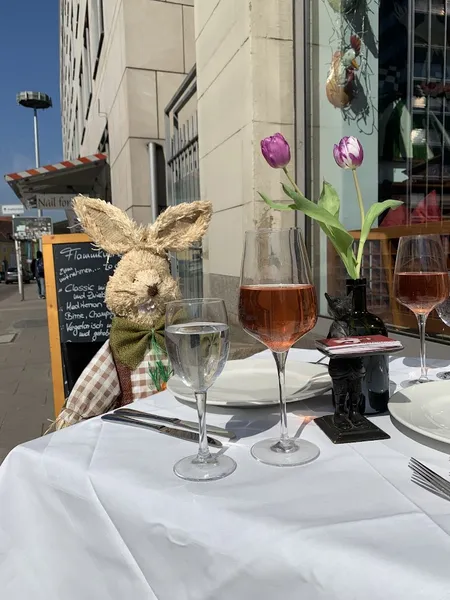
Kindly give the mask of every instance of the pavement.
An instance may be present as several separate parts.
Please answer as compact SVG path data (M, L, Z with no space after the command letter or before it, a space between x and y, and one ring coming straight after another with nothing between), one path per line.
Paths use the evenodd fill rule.
M0 464L12 448L19 444L41 436L54 416L47 320L45 300L38 299L37 287L34 282L24 286L25 300L21 302L17 284L6 285L2 282L0 286Z

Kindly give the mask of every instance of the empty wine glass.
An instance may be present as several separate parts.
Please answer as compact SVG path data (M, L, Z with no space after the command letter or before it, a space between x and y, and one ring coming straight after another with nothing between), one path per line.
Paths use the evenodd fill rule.
M236 461L225 455L212 455L209 449L206 428L206 409L207 391L223 370L229 353L229 331L227 314L224 302L219 299L191 299L169 302L166 306L166 327L165 332L167 351L175 373L188 386L195 392L199 423L199 447L197 455L184 458L175 464L174 471L180 478L193 481L217 480L231 474L236 468Z
M398 245L394 276L394 294L399 302L408 308L416 315L419 327L420 345L420 356L421 370L419 379L409 383L423 383L428 381L425 350L425 330L427 318L431 311L446 299L449 294L449 283L445 253L439 235L418 235L401 237Z
M443 322L446 325L450 327L450 298L447 298L443 303L436 307L437 314ZM443 371L436 374L437 378L444 380L450 380L450 371ZM450 272L449 277L450 279Z
M245 331L266 345L273 352L278 374L279 396L281 419L280 439L267 439L257 443L252 447L251 452L256 459L267 464L283 467L301 465L314 460L320 453L318 446L304 440L294 440L288 436L285 390L285 365L289 350L293 344L314 327L317 319L317 309L315 289L313 285L305 247L300 232L296 229L270 230L246 231L240 286L239 313L240 322Z

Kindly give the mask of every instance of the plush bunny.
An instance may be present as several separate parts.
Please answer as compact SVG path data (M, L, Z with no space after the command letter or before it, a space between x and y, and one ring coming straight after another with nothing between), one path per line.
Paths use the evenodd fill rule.
M185 250L194 242L200 240L207 230L212 214L211 202L199 201L168 207L151 226L139 226L120 209L102 200L78 196L73 201L74 210L85 232L92 238L93 242L109 254L122 256L106 287L105 296L106 305L114 315L109 338L87 366L76 383L53 427L59 429L145 397L164 388L170 373L164 340L165 303L181 298L178 285L170 273L168 252Z

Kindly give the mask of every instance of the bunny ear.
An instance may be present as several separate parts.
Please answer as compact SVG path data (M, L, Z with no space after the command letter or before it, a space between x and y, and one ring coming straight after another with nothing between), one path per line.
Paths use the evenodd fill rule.
M155 222L148 230L146 245L154 249L159 253L167 251L181 251L187 249L192 243L201 239L206 232L212 215L212 203L207 201L195 201L190 203L183 203L175 206L169 207L161 214Z
M93 240L97 245L110 254L125 254L138 244L141 234L141 230L138 225L129 218L123 211L109 203L99 199L90 198L80 195L73 199L73 208L84 230Z

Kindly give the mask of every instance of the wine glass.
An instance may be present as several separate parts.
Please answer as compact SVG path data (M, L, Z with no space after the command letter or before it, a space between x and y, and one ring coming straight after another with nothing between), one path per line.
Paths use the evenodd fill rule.
M450 326L450 298L447 298L443 303L436 307L437 314L445 325ZM446 371L438 372L436 376L440 379L445 380L450 380L450 371L448 370ZM449 273L449 280L450 278L450 271Z
M222 299L189 299L169 302L166 306L166 324L165 335L167 351L175 374L195 392L199 423L199 447L197 455L184 458L175 464L174 471L180 478L193 481L217 480L230 475L236 468L236 461L225 455L212 455L209 449L206 428L206 407L207 391L223 370L229 353L229 329L226 308Z
M421 370L419 379L411 382L411 384L428 382L425 351L425 330L427 318L430 312L447 298L449 294L449 283L445 253L439 235L416 235L400 237L395 266L394 277L394 294L399 302L411 310L417 317L420 339L420 356Z
M288 435L285 390L285 365L289 350L293 344L314 327L317 320L317 307L315 289L313 285L305 247L300 232L296 229L266 230L246 231L240 283L239 314L240 322L245 331L268 347L273 353L278 373L279 395L281 418L281 433L279 439L266 439L255 444L251 450L253 457L264 463L281 467L302 465L315 459L319 454L319 447L307 441L290 439Z

